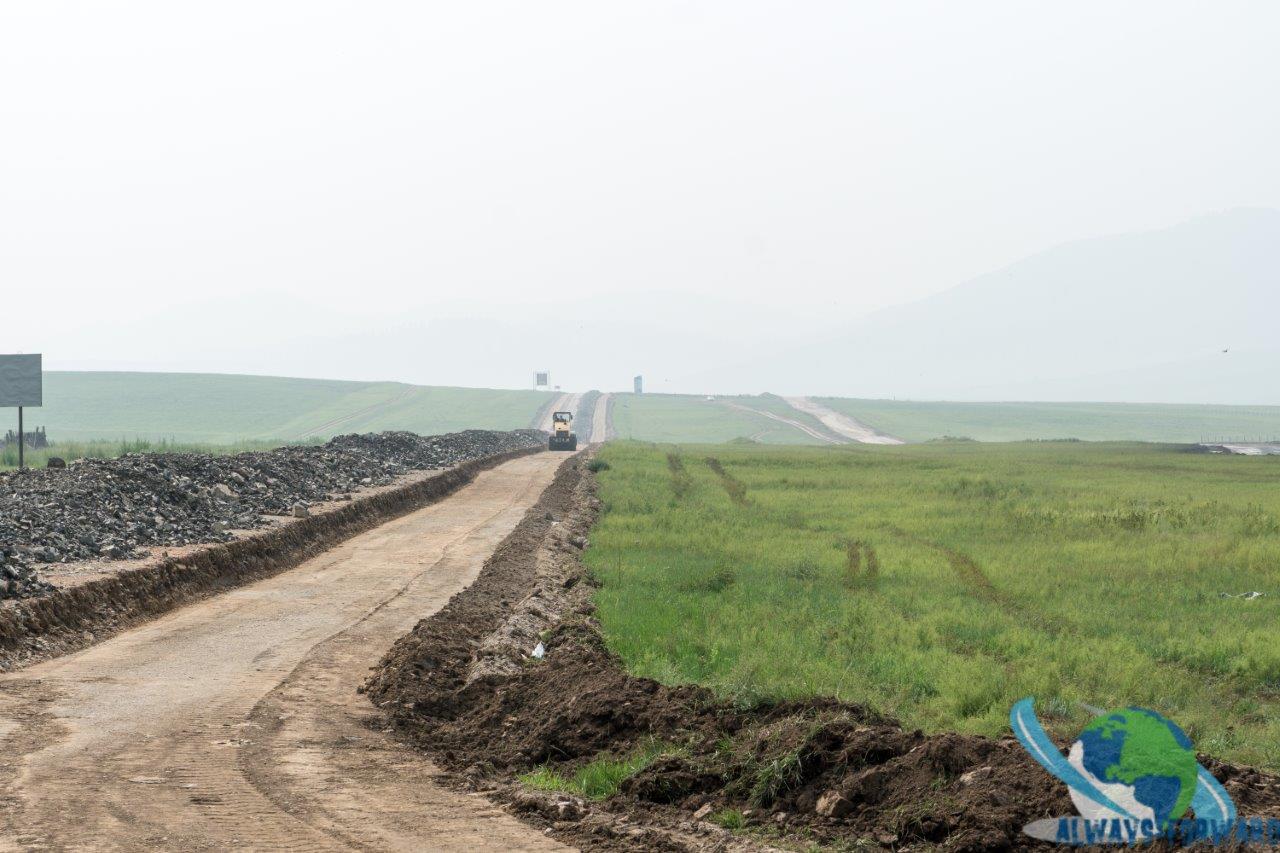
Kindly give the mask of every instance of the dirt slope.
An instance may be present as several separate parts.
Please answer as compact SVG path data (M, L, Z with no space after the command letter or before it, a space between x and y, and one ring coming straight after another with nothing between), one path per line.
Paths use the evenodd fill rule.
M487 556L538 498L564 456L539 454L522 457L483 473L453 496L349 540L290 571L200 602L80 652L0 678L0 716L4 761L0 766L0 849L552 850L564 848L479 799L437 785L434 765L370 726L376 712L353 689L394 640L472 581Z

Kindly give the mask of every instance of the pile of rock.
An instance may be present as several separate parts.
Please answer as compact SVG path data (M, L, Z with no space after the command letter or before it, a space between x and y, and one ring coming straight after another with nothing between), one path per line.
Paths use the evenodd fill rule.
M546 435L533 429L504 432L476 430L426 437L404 432L340 436L321 446L300 446L222 456L202 454L132 454L109 460L78 460L65 468L0 474L0 598L28 597L50 589L36 574L35 565L95 558L118 559L142 556L144 546L173 546L229 540L231 531L264 527L267 516L305 516L312 504L344 497L361 488L388 484L410 471L438 469L503 452L543 445Z

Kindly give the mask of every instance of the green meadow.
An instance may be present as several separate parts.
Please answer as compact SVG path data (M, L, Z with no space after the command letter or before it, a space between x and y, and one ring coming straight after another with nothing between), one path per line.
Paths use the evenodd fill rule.
M991 442L1073 438L1090 441L1145 441L1191 443L1205 441L1263 441L1280 439L1280 406L1244 406L1167 404L1063 402L929 402L835 398L815 398L832 409L847 414L883 432L913 443L950 436Z
M1073 736L1091 716L1083 706L1150 706L1180 722L1204 752L1277 770L1280 766L1280 460L1190 453L1169 445L1068 443L941 443L895 447L771 447L751 445L658 445L621 441L604 447L599 475L605 511L593 534L587 561L602 582L596 601L608 641L633 671L669 683L698 681L739 702L824 695L865 703L924 729L1000 734L1013 701L1031 695L1050 730Z

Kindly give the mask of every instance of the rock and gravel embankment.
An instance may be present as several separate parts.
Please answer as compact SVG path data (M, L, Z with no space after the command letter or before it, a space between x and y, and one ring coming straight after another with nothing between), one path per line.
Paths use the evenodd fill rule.
M255 530L269 525L269 516L306 516L312 504L349 497L354 490L390 484L406 473L440 469L502 453L541 446L546 437L535 429L506 432L475 430L427 437L405 432L340 436L321 446L297 446L222 456L202 454L132 454L109 460L79 460L64 468L0 474L0 598L29 598L51 590L38 574L37 565L95 559L117 560L143 557L148 546L178 546L231 541L233 530Z

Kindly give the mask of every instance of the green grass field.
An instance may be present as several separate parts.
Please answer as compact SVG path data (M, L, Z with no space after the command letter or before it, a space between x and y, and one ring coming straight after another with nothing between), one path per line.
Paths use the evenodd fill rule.
M797 429L759 414L760 410L775 410L799 421L807 417L794 412L782 400L765 396L719 397L709 400L697 395L635 394L613 394L613 424L618 438L660 442L683 441L716 443L748 439L762 443L807 444L819 442Z
M597 597L607 638L633 671L671 683L694 681L746 702L762 698L832 695L895 714L909 726L992 734L1004 732L1011 703L1031 694L1049 727L1073 736L1090 716L1078 703L1104 707L1133 704L1155 708L1181 723L1204 752L1273 769L1280 768L1280 475L1280 459L1193 454L1158 445L1061 443L1015 444L947 443L897 447L784 448L741 445L666 447L629 442L606 446L600 479L606 511L591 537L588 561L603 583Z
M210 374L108 373L46 372L43 408L27 410L27 428L44 425L52 442L135 439L221 444L249 441L323 439L344 433L400 429L429 434L469 429L510 429L528 426L535 412L551 395L547 392L413 386L399 383L374 383Z
M27 427L44 426L54 442L147 440L197 444L325 439L341 433L402 429L427 434L473 428L506 429L528 426L538 409L551 398L550 392L417 386L390 382L357 382L214 374L46 372L44 407L28 410ZM822 402L887 433L916 443L948 435L991 441L1056 438L1194 442L1203 439L1258 439L1280 437L1280 407L1023 403L925 403L819 398ZM640 440L720 443L746 439L765 444L823 444L801 430L766 416L769 412L826 433L820 422L773 395L703 397L695 395L613 394L613 423L620 437Z
M1072 438L1091 441L1199 442L1232 439L1250 441L1280 439L1280 407L1097 403L964 403L814 398L831 408L849 415L885 433L916 443L949 435L990 442Z

